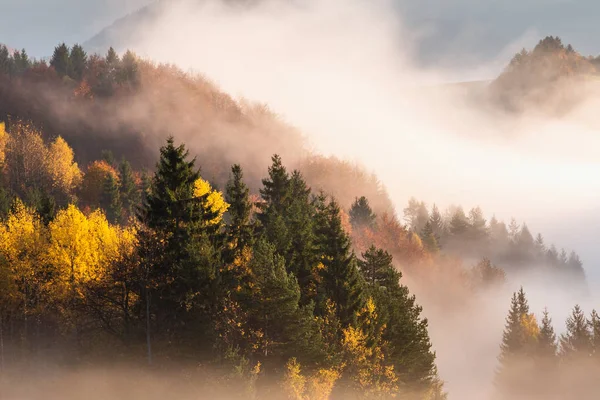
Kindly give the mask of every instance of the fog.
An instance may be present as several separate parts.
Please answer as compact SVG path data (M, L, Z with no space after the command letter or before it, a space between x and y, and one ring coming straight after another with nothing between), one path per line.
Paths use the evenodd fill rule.
M571 113L559 119L532 112L519 117L508 116L485 107L478 91L461 85L441 85L457 79L493 79L510 54L532 35L518 36L493 62L472 66L467 72L440 68L420 68L416 57L421 32L405 28L406 22L397 13L391 1L326 0L300 2L265 1L250 8L226 6L217 2L171 2L159 19L139 29L137 40L126 45L141 55L159 61L176 63L179 67L201 72L230 94L263 102L309 136L315 151L359 161L377 174L387 187L399 213L411 195L442 207L457 203L469 208L479 204L489 216L526 221L533 232L543 231L547 240L578 251L582 257L592 285L600 275L593 269L600 256L592 240L599 232L596 213L600 192L600 165L595 154L600 145L599 122L593 110L599 106L598 97L584 96ZM537 282L533 277L514 277L502 292L486 294L480 304L448 316L421 297L431 321L431 337L437 352L441 378L446 380L451 399L481 399L488 394L511 292L524 284L536 315L547 305L554 318L556 330L561 331L568 311L580 300L588 313L594 302Z

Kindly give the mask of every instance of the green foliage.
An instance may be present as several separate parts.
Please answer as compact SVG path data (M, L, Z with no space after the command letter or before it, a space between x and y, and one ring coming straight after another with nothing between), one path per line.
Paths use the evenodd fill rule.
M373 212L366 197L362 196L356 199L351 208L349 213L350 217L350 221L353 227L364 227L373 228L376 220L376 216Z
M86 67L87 69L87 64L88 58L86 53L81 45L77 44L72 47L69 57L69 65L70 67L69 72L69 76L75 80L79 81L83 78Z
M58 75L62 77L68 74L71 68L70 52L68 47L63 43L55 47L53 55L50 62L50 66L54 68Z

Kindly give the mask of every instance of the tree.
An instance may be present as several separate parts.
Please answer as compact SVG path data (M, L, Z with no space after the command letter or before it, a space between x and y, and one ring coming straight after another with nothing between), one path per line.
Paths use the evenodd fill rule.
M529 308L525 293L522 287L518 292L513 294L511 305L506 321L499 359L500 365L496 373L496 388L507 398L528 398L537 390L530 377L535 372L535 357L538 347L539 328L533 314L529 314Z
M364 227L373 228L376 220L376 216L373 212L366 197L362 195L360 198L356 198L351 208L349 213L350 217L350 221L353 227Z
M566 331L560 338L560 355L564 358L570 359L568 358L588 357L592 352L591 344L592 334L589 329L589 324L580 306L576 305L573 310L571 315L567 318L566 325Z
M229 215L228 238L233 256L237 256L245 248L252 245L254 228L251 219L252 205L249 199L249 189L243 181L243 172L241 166L237 164L231 168L231 175L226 187L225 201L230 204L228 211Z
M428 252L435 254L440 251L439 241L440 241L439 237L435 233L431 221L428 221L423 229L420 236L424 245Z
M322 256L323 267L319 270L322 280L321 289L326 298L320 298L321 313L326 299L330 299L334 302L338 316L343 326L348 326L356 323L356 313L364 304L362 281L356 263L355 257L351 250L351 242L342 227L340 216L340 208L335 200L331 200L327 205L322 198L317 207L317 221L316 231L318 248Z
M109 177L118 183L119 179L118 172L110 165L105 161L95 161L88 166L81 182L81 187L79 193L80 199L84 205L94 208L101 207L102 198L105 184L109 178Z
M48 157L46 162L48 173L52 182L52 188L57 197L62 200L64 204L71 200L73 191L81 182L82 178L82 174L77 164L74 160L74 154L71 148L62 137L58 136L49 146Z
M408 225L412 230L416 232L420 232L424 227L429 218L429 214L426 206L424 202L419 202L414 198L410 198L408 206L404 210L404 218Z
M484 258L472 269L472 276L477 287L485 287L483 288L495 287L503 284L506 278L505 273L502 269L492 264L489 258Z
M85 71L87 67L87 55L82 46L76 43L72 48L69 57L69 66L70 64L69 76L75 80L80 81L83 77Z
M488 230L484 216L482 211L480 207L477 207L470 210L469 214L470 232L471 240L478 241L483 241L487 240L488 236Z
M122 207L126 217L128 218L134 216L136 209L140 204L141 197L129 162L123 159L119 165L119 176L120 180L119 191L119 195L122 203Z
M123 55L117 74L117 82L121 84L128 83L134 87L138 85L139 81L139 69L138 60L135 54L129 50Z
M360 270L366 282L372 286L379 285L386 287L391 285L395 286L400 277L393 266L392 262L393 258L390 254L382 249L377 249L373 244L366 252L362 254L362 259L358 262Z
M547 309L544 309L543 316L541 323L539 339L539 347L540 355L545 359L551 359L555 357L557 353L557 339L552 324L552 320L549 315Z
M100 199L100 205L103 209L109 222L115 224L121 221L122 217L122 205L119 190L119 183L113 174L108 174L104 180L102 193Z
M70 61L70 52L68 47L63 43L55 47L53 55L50 62L50 66L54 68L60 77L68 75L71 68Z
M434 204L430 215L429 222L433 233L439 242L444 236L445 230L445 226L443 218L437 206Z
M592 345L592 350L593 354L596 359L600 359L600 317L596 310L592 310L589 321L591 337Z
M12 61L7 47L3 45L0 45L0 73L2 73L8 75L11 71L11 65Z

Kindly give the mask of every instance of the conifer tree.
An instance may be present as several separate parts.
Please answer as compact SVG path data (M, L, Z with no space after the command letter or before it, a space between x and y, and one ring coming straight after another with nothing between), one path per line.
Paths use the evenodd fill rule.
M589 321L591 338L593 355L596 359L600 360L600 317L596 310L592 310Z
M11 63L12 61L7 47L3 45L0 45L0 73L6 74L7 75L10 73L11 69Z
M52 66L61 78L69 73L71 67L70 64L70 54L69 49L64 42L55 48L53 55L50 62L50 66Z
M322 256L323 267L320 271L322 281L321 288L325 297L320 299L319 304L322 312L326 299L332 300L335 304L338 316L343 326L348 326L356 323L356 313L363 305L365 300L363 294L363 282L357 267L355 257L351 250L351 243L342 226L340 215L340 209L336 201L332 199L327 205L322 198L317 206L317 225L316 229L317 239L317 245Z
M547 309L544 309L543 316L541 323L539 339L538 341L540 354L544 359L553 358L557 355L557 339L552 324L552 320L549 315Z
M589 324L580 306L576 305L571 314L567 319L566 324L566 331L560 338L560 353L563 358L587 357L592 353L591 342L591 333L589 328Z
M107 174L107 175L103 184L103 190L101 195L100 204L105 211L107 220L114 224L121 222L122 210L122 205L119 190L119 183L112 174Z
M439 237L435 233L431 221L428 221L423 229L420 236L424 245L428 252L434 254L438 253L440 249L439 242Z
M471 240L478 241L483 241L487 240L488 236L488 230L485 218L484 219L483 213L480 207L477 207L470 210L469 215L469 225L470 236Z
M119 193L122 204L122 207L127 217L135 215L135 211L140 202L139 192L134 178L132 169L130 164L127 160L123 159L119 165L119 176L120 178Z
M83 77L85 70L87 67L87 55L82 46L77 44L72 47L69 58L70 68L69 76L75 80L80 81Z
M373 286L380 285L386 287L391 285L395 287L400 277L395 270L392 263L392 256L387 252L382 249L379 249L372 245L366 252L362 254L362 260L358 261L360 269L366 283Z
M373 212L366 197L362 195L360 198L356 198L354 203L353 203L349 213L350 217L350 221L353 227L362 227L373 228L376 220L376 216Z
M469 223L467 218L462 208L458 207L455 212L454 212L450 221L449 227L449 231L452 236L456 237L460 237L468 232L469 228Z
M243 181L243 171L240 165L237 164L232 166L230 178L226 186L225 199L230 205L228 211L229 215L228 238L232 251L233 256L238 255L246 247L252 245L253 239L253 225L251 219L252 205L249 199L249 189Z

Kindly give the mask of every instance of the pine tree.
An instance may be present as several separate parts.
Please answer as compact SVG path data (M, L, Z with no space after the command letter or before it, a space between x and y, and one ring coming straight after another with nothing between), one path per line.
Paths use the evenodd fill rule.
M229 216L228 238L232 251L233 256L238 255L246 247L252 245L254 228L251 219L252 205L249 199L249 189L243 181L243 171L240 165L232 165L231 174L226 186L226 200L230 205L228 210Z
M321 254L323 267L320 271L322 281L321 286L322 292L325 297L320 299L319 305L322 312L326 299L332 300L335 304L338 316L343 327L356 324L356 312L364 305L363 284L356 263L355 257L351 250L351 243L342 226L340 215L340 209L336 201L332 200L326 205L322 198L317 207L317 225L316 230L318 247Z
M587 357L592 353L591 342L592 335L589 329L589 324L580 306L576 305L566 322L566 332L560 338L560 353L563 358L570 358Z
M596 310L592 310L589 321L591 337L593 355L596 359L600 359L600 317Z
M434 254L438 253L440 249L439 242L439 237L435 233L431 221L428 221L423 229L420 236L424 245L428 252Z
M290 247L284 256L289 270L294 273L298 280L302 291L301 303L306 304L316 296L315 270L319 262L314 225L315 210L310 198L311 192L299 171L293 171L289 186L289 205L284 217L290 240Z
M70 68L69 76L75 80L80 81L83 77L85 70L87 67L87 55L82 46L77 44L72 47L69 58Z
M366 197L362 195L360 198L356 198L354 203L353 203L349 213L351 225L354 227L362 227L373 228L376 220L376 216L373 212Z
M125 215L127 217L135 215L136 208L139 204L141 199L138 188L135 181L130 163L123 158L119 166L119 176L120 178L119 193Z
M485 219L482 211L480 207L477 207L470 210L469 215L469 226L470 236L471 240L478 241L483 241L487 240L489 234Z
M2 73L8 75L11 71L11 65L12 61L7 47L3 45L0 45L0 73Z
M392 256L387 252L372 245L366 252L362 254L362 260L359 260L359 267L365 281L372 286L379 285L386 287L391 285L395 286L400 278L392 263Z
M434 234L438 241L442 240L444 236L445 231L445 227L443 218L437 206L434 204L432 208L431 214L429 220L433 234Z
M71 67L70 64L70 53L68 48L64 42L55 48L54 53L51 59L50 64L55 70L61 78L69 73Z
M106 176L103 186L103 189L100 201L100 205L105 211L108 221L114 224L119 223L122 217L122 205L119 190L119 183L111 173Z
M539 339L538 341L539 345L539 351L541 356L546 359L555 357L557 353L557 339L552 325L552 321L547 310L548 309L544 309L543 316L541 323Z
M449 231L452 236L457 237L461 237L467 233L469 229L469 223L465 214L462 208L458 207L452 216L449 226Z
M119 68L117 72L117 82L121 84L127 83L135 87L136 87L139 82L139 67L137 58L134 53L128 50L123 56Z

